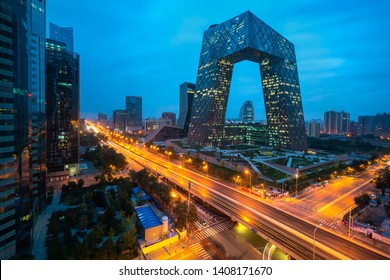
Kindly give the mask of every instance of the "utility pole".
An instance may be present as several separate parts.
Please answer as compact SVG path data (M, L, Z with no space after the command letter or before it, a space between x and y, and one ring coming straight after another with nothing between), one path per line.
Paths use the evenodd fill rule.
M191 181L189 181L188 184L188 191L187 206L186 224L187 228L187 234L188 236L189 228L189 221L188 223L189 217L190 201L190 193L191 185Z

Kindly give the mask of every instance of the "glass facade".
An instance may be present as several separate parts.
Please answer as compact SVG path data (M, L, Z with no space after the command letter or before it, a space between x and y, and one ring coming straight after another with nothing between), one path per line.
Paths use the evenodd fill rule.
M61 42L65 44L68 51L73 52L73 28L71 27L61 27L55 24L50 22L49 25L49 38L56 41Z
M247 144L254 145L267 145L269 141L268 140L268 135L267 126L263 124L259 123L251 123L231 122L227 122L224 127L225 133L225 137L222 142L222 144L227 145Z
M126 99L126 104L127 122L127 126L129 130L138 130L142 128L142 97L140 96L127 96Z
M32 180L32 195L33 199L32 203L34 220L36 220L38 214L46 208L46 109L45 100L46 102L45 89L45 52L46 30L45 1L39 0L31 0L31 6L32 28L31 33L30 68L31 77L30 81L32 130L31 158Z
M45 202L45 179L44 174L45 148L39 145L44 143L44 132L42 138L38 136L39 132L35 130L44 115L44 108L42 108L44 97L44 71L42 47L45 39L45 1L41 0L16 1L12 0L1 0L0 5L0 259L21 258L31 253L33 220L41 210L41 202ZM35 172L43 169L43 173ZM43 125L42 130L46 130Z
M19 176L18 175L18 157L13 155L16 153L16 138L14 134L16 120L13 88L14 86L14 71L13 62L14 56L13 43L14 27L12 17L12 5L11 1L0 1L0 7L1 31L0 42L1 49L0 56L0 136L0 197L1 201L0 212L0 259L8 259L12 257L16 254L16 239L15 198Z
M127 114L125 110L115 110L113 113L113 119L114 129L117 130L124 132L125 132L126 126L126 122Z
M269 137L268 136L269 145L296 150L303 150L307 148L307 142L305 131L304 120L294 45L250 12L248 11L223 23L211 26L204 34L201 51L194 100L188 137L191 142L201 145L220 145L225 137L224 126L226 109L234 64L243 60L249 60L260 64L260 69L267 120Z
M255 121L254 114L254 109L252 101L246 101L241 107L240 111L239 120L243 122L253 122Z
M180 85L180 109L179 116L177 124L178 128L182 128L187 134L190 121L194 95L195 93L195 84L187 82L186 82Z
M51 39L46 39L46 88L47 110L47 166L49 172L65 171L67 167L79 164L79 156L80 137L79 133L80 125L80 116L79 118L80 106L79 55L75 53L67 51L65 44Z

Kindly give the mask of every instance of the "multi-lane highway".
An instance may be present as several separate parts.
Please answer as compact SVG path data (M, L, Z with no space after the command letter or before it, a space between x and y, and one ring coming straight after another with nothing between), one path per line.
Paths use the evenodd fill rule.
M174 183L186 187L191 180L191 193L223 212L235 220L251 228L260 235L278 246L297 259L312 259L315 244L315 259L390 259L388 255L327 230L322 228L317 228L315 242L313 238L316 225L289 214L250 196L233 187L182 167L175 163L151 153L144 147L133 147L127 148L108 140L109 145L153 171L164 176Z

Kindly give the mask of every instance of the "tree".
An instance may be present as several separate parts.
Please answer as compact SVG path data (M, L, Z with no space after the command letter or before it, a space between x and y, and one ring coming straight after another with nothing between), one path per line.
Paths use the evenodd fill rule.
M370 202L371 200L368 194L362 194L362 195L355 197L354 198L354 203L358 206L363 206L361 207L367 206Z
M175 216L176 224L176 228L180 229L185 227L186 225L186 208L183 202L179 201L178 201L174 209L173 210L173 215Z
M137 179L136 175L137 177L137 172L135 170L131 169L129 172L129 176L131 180L135 181Z
M98 223L87 236L87 242L92 246L90 247L95 247L95 245L101 242L103 238L104 234L104 229L101 223Z
M77 183L77 187L80 188L82 188L84 185L84 181L81 177L81 179L78 179Z
M54 238L54 239L48 242L47 251L47 259L50 260L64 260L68 258L68 255L66 251L65 247L60 241L58 238Z
M192 204L190 204L188 219L188 222L193 223L197 221L198 221L198 217L196 207Z
M85 230L87 228L88 224L88 217L86 215L82 215L81 217L80 215L79 222L79 226L80 230Z
M131 225L129 229L124 233L118 243L118 248L121 253L124 253L129 252L133 253L136 251L137 241L136 237L137 231L137 230L134 223L131 223Z
M187 202L184 202L178 201L174 209L173 208L173 213L176 219L176 227L180 229L186 226L187 216L188 207L187 206ZM193 204L190 204L190 206L188 214L188 223L192 223L198 220L198 218L196 208Z
M387 167L378 171L377 172L377 176L375 180L376 186L376 188L380 189L382 192L382 194L383 196L386 189L386 188L390 187L390 170L388 165Z

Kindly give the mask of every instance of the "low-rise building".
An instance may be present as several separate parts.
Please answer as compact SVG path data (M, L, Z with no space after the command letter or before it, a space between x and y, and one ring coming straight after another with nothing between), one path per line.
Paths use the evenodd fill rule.
M160 219L150 205L142 205L144 206L135 207L135 211L137 215L137 221L139 233L144 241L144 245L150 245L159 241L162 240L163 236L168 232L168 217L164 216Z

